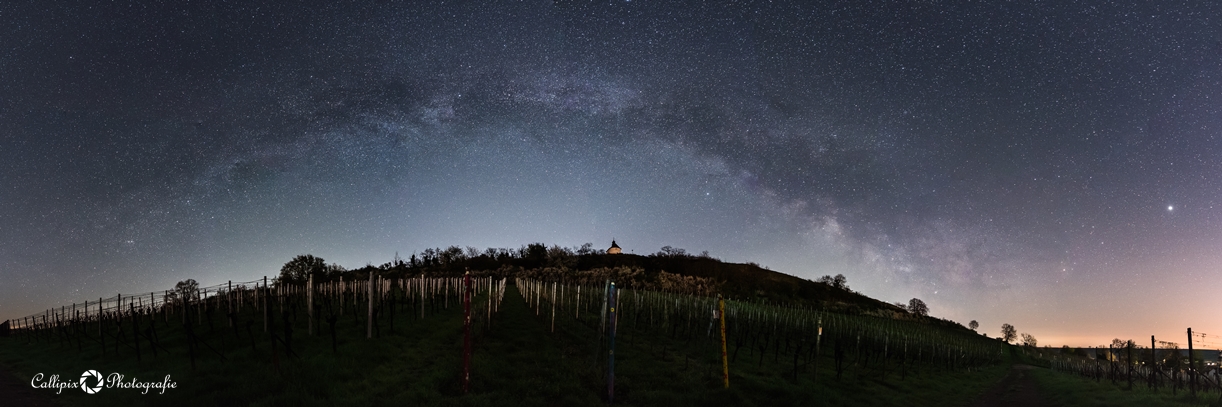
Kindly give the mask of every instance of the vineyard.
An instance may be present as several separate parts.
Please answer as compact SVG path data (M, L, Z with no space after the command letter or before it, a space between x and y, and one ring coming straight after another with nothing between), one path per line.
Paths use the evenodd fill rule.
M4 348L32 357L4 355L19 371L55 370L67 375L94 368L155 376L173 374L182 392L163 395L184 403L205 405L237 401L256 404L385 403L434 404L464 399L463 404L628 404L837 404L886 396L876 389L903 389L917 399L928 396L929 404L962 404L1003 372L1007 345L966 330L954 331L919 321L829 311L805 305L721 298L702 288L685 292L633 287L632 280L546 279L540 274L483 272L463 276L360 279L288 285L263 280L106 298L64 306L12 321L12 336L5 339ZM76 391L64 394L68 403L161 403L155 396L113 391L105 398Z
M1113 347L1097 349L1093 357L1069 356L1043 349L1030 350L1055 371L1076 375L1098 382L1106 381L1129 390L1136 388L1153 393L1187 393L1193 396L1215 394L1213 399L1222 401L1222 377L1216 363L1211 366L1205 363L1200 351L1193 352L1193 340L1197 339L1197 350L1206 347L1222 348L1222 342L1217 341L1217 337L1200 333L1194 333L1190 327L1187 332L1189 348L1185 350L1179 348L1178 343L1162 341L1160 346L1152 335L1149 347L1138 346L1132 341L1120 341Z

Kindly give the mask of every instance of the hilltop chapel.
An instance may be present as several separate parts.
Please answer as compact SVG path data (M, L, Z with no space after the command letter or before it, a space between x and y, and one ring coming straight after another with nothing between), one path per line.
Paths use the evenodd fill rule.
M608 254L621 254L622 252L621 248L617 245L614 239L613 239L611 247L606 250L607 255Z

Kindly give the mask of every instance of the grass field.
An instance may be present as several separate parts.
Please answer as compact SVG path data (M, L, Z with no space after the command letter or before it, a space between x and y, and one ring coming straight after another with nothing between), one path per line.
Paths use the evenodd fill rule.
M163 349L155 360L146 346L138 363L134 350L124 346L116 356L111 342L104 357L97 343L61 344L56 340L30 343L22 336L0 339L0 366L18 380L28 383L35 373L59 374L63 380L75 381L83 371L118 372L141 381L159 381L168 374L178 385L162 394L141 394L140 390L107 388L92 396L78 389L65 389L57 396L54 389L35 389L66 405L308 405L471 405L482 406L529 405L606 405L606 351L600 341L598 316L577 322L571 316L557 318L556 332L550 332L550 315L537 315L528 307L511 284L490 329L477 328L469 394L461 393L462 309L452 301L448 309L431 310L424 320L406 313L397 316L393 334L383 322L380 337L366 340L363 316L343 315L336 324L338 352L332 352L330 335L306 336L304 317L294 324L293 348L300 358L287 358L281 351L276 368L259 312L247 310L239 321L254 321L254 349L245 331L236 336L219 317L197 329L204 341L216 350L201 349L193 372L181 323L158 324ZM749 405L772 406L908 405L965 406L1008 372L1008 364L971 372L925 367L907 370L904 379L897 367L851 365L837 381L827 347L820 358L817 382L811 369L805 367L794 380L791 360L769 354L761 358L746 349L730 367L731 389L723 389L716 341L671 339L665 335L643 335L638 339L628 332L617 339L615 405L680 406Z
M1181 389L1173 395L1171 389L1163 388L1155 391L1140 383L1135 383L1132 390L1128 390L1127 382L1115 385L1107 380L1098 381L1075 375L1056 372L1045 368L1032 369L1033 376L1040 387L1046 406L1192 406L1220 406L1218 392L1202 393L1194 398L1187 390Z

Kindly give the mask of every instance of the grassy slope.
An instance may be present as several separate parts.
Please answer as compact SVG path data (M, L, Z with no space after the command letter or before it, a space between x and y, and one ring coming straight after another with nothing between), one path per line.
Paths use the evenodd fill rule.
M1107 380L1097 381L1079 376L1055 372L1046 368L1037 368L1032 370L1033 376L1039 384L1044 399L1049 406L1179 406L1192 405L1220 405L1217 393L1201 393L1195 400L1186 389L1181 389L1174 396L1170 390L1165 388L1155 391L1147 388L1144 384L1135 383L1132 391L1127 389L1127 382L1115 385Z
M180 387L161 394L142 395L133 390L105 389L93 396L72 388L53 398L67 405L484 405L589 405L605 403L605 352L598 340L597 313L586 314L584 323L560 317L556 333L549 332L549 318L531 312L511 285L491 331L478 330L470 394L461 395L461 313L456 305L420 320L399 313L394 335L383 325L382 338L365 340L363 323L346 314L338 323L339 354L331 354L329 337L305 337L304 320L299 321L293 347L304 357L296 360L280 359L280 370L273 366L266 337L256 333L256 350L251 350L249 337L238 339L223 331L218 317L216 333L209 334L205 323L203 336L226 356L226 362L213 354L201 356L197 370L192 372L181 327L157 327L170 354L152 360L145 347L144 362L137 362L131 349L102 356L97 345L85 345L84 353L57 343L27 344L23 337L0 339L0 365L26 383L36 372L57 373L69 381L88 369L120 373L149 382L170 374ZM617 346L616 405L965 405L1005 374L1008 367L1000 366L973 373L923 368L901 379L893 366L885 380L877 368L850 367L839 382L831 369L830 349L824 348L816 383L809 368L794 382L791 362L783 355L774 363L772 353L761 359L746 350L731 366L731 389L722 389L715 341L695 340L689 343L631 329L625 324ZM255 332L260 331L262 318L249 311L242 318L256 321Z

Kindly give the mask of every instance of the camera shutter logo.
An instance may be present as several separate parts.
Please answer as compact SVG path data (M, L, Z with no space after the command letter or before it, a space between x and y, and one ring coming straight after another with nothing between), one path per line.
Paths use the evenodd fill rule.
M104 382L101 373L95 370L88 370L81 375L80 382L80 387L88 394L95 394L100 391L103 387ZM88 378L96 378L97 382L96 386L90 387L88 384Z

